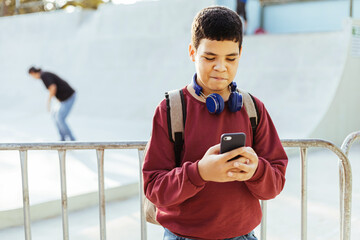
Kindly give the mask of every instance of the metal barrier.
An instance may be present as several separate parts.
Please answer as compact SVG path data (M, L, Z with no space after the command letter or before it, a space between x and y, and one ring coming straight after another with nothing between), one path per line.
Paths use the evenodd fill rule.
M0 144L0 151L5 150L16 150L20 152L20 157L22 177L23 201L24 220L25 238L27 240L31 240L30 212L29 199L27 155L28 150L57 150L59 156L61 184L62 217L63 229L63 240L69 240L68 215L67 195L66 180L66 173L65 169L66 163L66 150L96 150L98 167L98 177L99 199L100 232L100 239L105 240L106 238L105 198L104 177L104 149L138 149L140 162L141 161L146 142L88 142L90 143L82 142L66 142L64 143L24 143L4 144ZM142 192L142 184L140 184L140 192ZM140 180L141 178L141 167L139 168L140 174ZM143 224L145 219L141 219Z
M20 152L20 157L22 172L23 200L25 239L30 240L31 238L29 195L27 169L27 150L57 150L59 155L61 183L62 213L63 229L63 240L69 240L67 200L65 162L66 163L66 150L96 150L97 155L98 167L99 201L100 231L100 240L106 240L106 231L104 181L104 149L138 149L139 159L140 185L141 240L147 240L146 220L143 211L143 203L145 198L142 187L143 183L141 169L146 142L103 142L97 143L75 142L67 142L63 143L29 143L7 144L0 144L0 151L5 150L16 150ZM350 240L351 222L351 210L352 180L351 169L346 150L346 154L339 148L333 144L324 140L310 139L306 140L282 140L283 147L300 148L302 166L301 169L302 174L301 201L301 240L307 240L307 152L308 148L327 148L334 152L338 157L340 161L340 214L341 219L340 230L340 240ZM263 215L261 226L261 240L266 240L266 230L267 206L266 201L261 201L262 205ZM354 137L352 137L344 144L350 147ZM360 138L360 133L358 133L355 138Z
M300 140L282 140L283 147L300 148L301 162L301 240L307 240L307 152L308 148L326 148L332 151L338 156L340 165L340 173L339 171L340 179L340 240L350 240L351 226L351 210L352 188L352 177L351 166L347 157L341 149L330 142L318 139L308 139L304 140L298 139ZM267 205L266 201L261 201L262 205L263 217L261 225L261 240L266 240L266 231Z

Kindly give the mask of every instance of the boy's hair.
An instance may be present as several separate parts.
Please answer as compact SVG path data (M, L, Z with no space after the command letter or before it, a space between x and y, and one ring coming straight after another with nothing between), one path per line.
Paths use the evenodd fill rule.
M216 40L219 41L228 40L240 43L239 44L239 48L241 48L243 36L243 31L242 22L238 14L228 8L219 6L213 6L202 9L195 17L192 24L192 31L191 33L192 37L191 42L193 46L197 49L202 39Z
M36 73L41 72L41 68L37 68L33 66L29 68L28 72L29 74L32 73Z

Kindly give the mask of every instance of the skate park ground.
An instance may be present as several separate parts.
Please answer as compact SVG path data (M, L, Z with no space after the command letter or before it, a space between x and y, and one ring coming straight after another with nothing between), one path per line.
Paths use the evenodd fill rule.
M201 8L210 4L206 1L199 1L193 5L182 6L181 1L161 2L145 2L136 6L105 6L94 12L77 12L70 14L59 12L52 14L33 14L1 19L0 25L8 34L0 36L1 83L0 96L1 117L0 126L0 142L55 142L57 134L50 115L45 110L47 94L43 86L27 76L27 68L32 64L39 64L47 70L58 73L75 86L78 91L78 99L68 121L80 141L117 141L146 140L150 137L152 115L155 107L167 90L182 87L190 81L194 69L186 54L192 16ZM264 101L277 127L281 138L305 138L314 137L329 140L339 146L348 133L359 129L359 113L355 110L359 101L359 58L353 57L354 37L349 33L352 26L359 24L354 19L339 31L255 36L245 36L242 56L236 81L240 87L252 93ZM107 239L140 239L137 153L133 151L105 151L105 183L107 188L123 188L122 196L117 195L107 206ZM317 150L309 153L309 174L308 239L339 239L339 207L338 166L336 156L327 150ZM286 185L282 195L268 203L268 240L300 239L300 164L298 154L291 151ZM60 198L60 186L57 153L53 151L30 151L29 157L30 204L35 205L55 201ZM83 196L78 202L85 203L97 189L96 155L94 151L68 151L67 158L68 193L70 197ZM0 152L1 171L0 178L0 214L11 209L20 214L22 205L20 168L18 152ZM70 239L99 239L98 209L93 200L85 210L77 207L70 214ZM359 165L360 147L355 143L349 155L353 170L352 239L359 239L360 213ZM32 239L62 239L61 217L49 218L32 222ZM0 229L0 240L25 239L22 225ZM148 224L149 239L161 239L163 229ZM184 20L166 24L171 15ZM11 225L10 219L1 220L0 225ZM134 19L140 19L142 24L137 23ZM125 24L123 19L132 19ZM112 195L108 194L107 199L112 199ZM159 16L156 20L152 14ZM56 22L57 28L52 27Z

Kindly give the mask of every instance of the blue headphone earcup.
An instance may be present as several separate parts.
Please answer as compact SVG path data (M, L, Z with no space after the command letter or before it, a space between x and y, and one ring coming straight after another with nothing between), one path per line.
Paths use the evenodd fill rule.
M224 108L224 101L220 95L215 93L211 94L206 98L206 105L209 112L213 114L218 114L222 112Z
M229 109L231 112L235 112L241 110L242 106L243 106L243 102L242 95L235 91L236 92L232 92L229 97L228 104Z

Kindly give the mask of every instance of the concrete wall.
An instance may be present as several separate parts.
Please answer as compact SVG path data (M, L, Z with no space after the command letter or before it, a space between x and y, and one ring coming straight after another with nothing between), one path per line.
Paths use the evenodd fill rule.
M213 1L187 1L174 0L170 1L155 1L141 2L131 5L102 5L98 11L87 11L68 13L61 11L31 14L2 18L0 20L0 70L1 74L0 107L5 116L1 122L7 121L11 116L17 116L11 119L25 119L18 125L24 125L26 120L44 111L47 93L41 83L29 78L27 69L33 64L58 74L74 86L78 92L78 100L73 111L74 127L85 140L95 139L95 136L88 133L90 129L105 127L103 122L97 123L93 119L107 119L111 124L115 132L126 133L121 139L147 139L150 134L151 121L154 109L167 90L182 87L190 81L194 68L188 57L191 23L195 14L205 6L212 5ZM109 139L109 133L98 133L98 139ZM54 129L47 119L41 125ZM143 122L147 127L137 127ZM88 125L86 129L80 129L84 125Z
M46 70L53 71L69 81L78 91L78 100L69 119L79 140L91 141L112 140L146 140L150 136L152 117L155 106L163 99L165 91L186 85L191 79L194 69L193 63L188 59L188 44L190 40L190 28L192 20L198 10L214 3L207 1L187 1L174 0L170 1L139 2L133 5L104 5L97 11L88 11L68 13L62 11L15 16L0 19L0 70L1 74L0 103L1 114L0 119L1 141L35 141L52 141L57 134L54 127L47 117L44 118L47 94L41 82L31 79L26 72L30 65L36 64ZM238 73L235 79L240 87L249 91L264 101L278 129L281 138L324 137L339 142L347 132L360 129L359 125L347 124L342 133L322 129L328 122L318 125L321 120L325 121L334 117L323 117L329 111L336 112L333 103L334 97L345 98L348 92L356 90L357 60L347 60L350 33L344 27L343 31L325 33L246 36ZM359 119L353 110L341 115L346 119ZM351 101L346 105L355 108L355 101ZM342 128L345 124L341 124L332 128ZM340 99L335 103L343 103Z
M326 139L330 139L338 143L344 140L345 137L351 132L355 130L360 130L360 114L358 109L360 101L360 56L360 37L359 33L356 35L351 35L351 29L349 29L349 35L353 36L348 40L349 46L347 50L347 57L341 79L340 83L328 109L319 123L314 129L314 131L310 136L317 137L321 137ZM360 29L360 20L353 20L352 25Z

